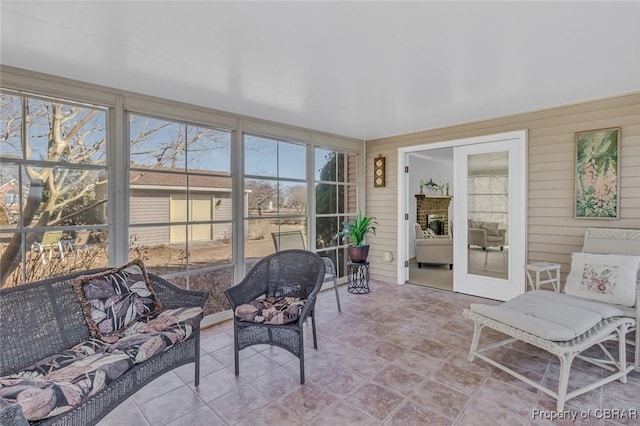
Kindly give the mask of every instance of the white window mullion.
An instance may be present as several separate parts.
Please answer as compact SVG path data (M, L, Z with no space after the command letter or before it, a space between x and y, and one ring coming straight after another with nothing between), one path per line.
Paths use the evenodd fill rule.
M109 110L109 114L107 134L107 167L109 176L108 205L109 262L111 266L127 263L129 255L129 183L129 156L130 152L129 137L128 115L124 110L122 96L117 96L116 107Z
M306 165L307 195L307 236L308 240L307 249L316 252L316 192L315 169L314 171L315 163L315 147L308 143L306 151Z
M246 225L247 225L248 207L246 201L244 157L244 139L242 125L242 121L238 119L237 131L232 133L231 142L230 158L231 162L232 188L234 188L232 199L232 209L235 219L232 225L232 257L234 265L234 283L238 282L244 277L245 253L245 236L247 232Z

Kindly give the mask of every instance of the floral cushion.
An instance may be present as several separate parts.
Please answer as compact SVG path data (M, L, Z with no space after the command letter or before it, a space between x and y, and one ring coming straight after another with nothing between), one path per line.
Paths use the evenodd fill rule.
M236 307L235 311L235 315L239 320L243 321L268 324L284 324L294 322L299 318L306 300L292 297L283 297L279 298L273 297L266 297L268 298L254 300Z
M144 265L141 261L136 259L126 265L93 275L79 277L74 283L74 288L83 308L86 320L93 337L103 337L125 329L132 323L144 317L153 314L163 308L151 285Z
M0 378L0 397L19 404L22 408L24 415L28 420L33 421L58 415L72 409L111 383L133 365L133 361L125 354L121 352L109 353L100 352L88 356L75 359L63 366L45 374L40 373L38 367L26 369L10 376Z
M186 340L199 325L202 315L202 309L197 307L181 308L163 311L157 315L145 320L138 321L129 326L125 332L119 336L118 340L112 343L105 349L110 352L121 351L125 353L136 363L142 362L180 342Z
M90 397L110 384L134 365L148 359L152 356L188 338L197 327L202 316L202 309L197 307L167 310L134 323L124 332L110 335L118 339L114 342L109 342L99 339L91 339L61 353L46 358L14 374L0 378L0 396L10 403L18 403L27 419L33 421L55 416L70 410L83 403Z

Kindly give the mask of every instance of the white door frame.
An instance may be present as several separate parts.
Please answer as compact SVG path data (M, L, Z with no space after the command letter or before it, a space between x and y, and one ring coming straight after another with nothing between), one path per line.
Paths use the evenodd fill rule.
M397 284L403 284L408 281L409 269L404 260L408 260L409 248L409 234L412 222L405 217L411 217L409 210L409 202L408 173L405 173L405 169L408 165L408 154L412 152L468 145L518 138L522 144L519 161L521 165L521 179L522 209L518 212L524 216L520 239L515 241L523 241L526 249L526 211L527 177L526 163L527 143L527 130L521 130L461 139L398 148L398 186L397 191L399 198L397 214L397 251L398 255L397 270ZM455 195L456 187L454 184L454 206L456 199Z
M523 293L525 289L525 277L524 268L527 246L520 243L526 239L526 191L521 190L526 187L525 181L526 175L520 171L525 168L526 154L524 139L515 135L509 138L496 138L496 141L461 146L454 148L454 199L458 199L454 206L454 258L453 291L504 301ZM506 248L502 255L506 256L508 262L507 277L499 278L478 274L471 274L468 269L468 256L470 251L468 247L468 156L472 155L508 151L508 219ZM485 263L491 249L487 247L485 253Z

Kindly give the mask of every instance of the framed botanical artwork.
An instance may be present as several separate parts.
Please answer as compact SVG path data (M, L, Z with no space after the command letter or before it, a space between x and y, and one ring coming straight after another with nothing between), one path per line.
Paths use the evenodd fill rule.
M575 175L575 217L593 219L619 219L619 163L620 141L620 127L579 132L576 133L575 142L576 148Z

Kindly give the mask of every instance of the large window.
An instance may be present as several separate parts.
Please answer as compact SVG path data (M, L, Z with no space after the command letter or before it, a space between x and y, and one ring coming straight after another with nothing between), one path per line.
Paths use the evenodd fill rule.
M205 314L215 313L229 308L222 293L233 281L232 233L233 223L231 162L230 153L232 132L134 114L129 114L130 153L129 194L129 258L142 258L150 271L164 276L185 287L210 292Z
M0 192L0 283L3 288L56 275L108 265L107 245L109 233L105 211L108 201L107 122L107 109L91 105L83 105L57 99L38 98L10 92L2 92L0 122Z
M307 203L308 197L306 177L306 145L251 135L244 135L244 143L246 208L245 217L245 257L248 267L258 259L276 251L274 237L278 239L283 232L299 233L302 237L302 243L308 250L307 235Z
M315 159L316 233L315 248L320 255L330 257L338 267L339 276L344 276L346 264L346 247L336 234L341 230L343 222L353 220L357 212L357 192L356 155L344 153L323 148L315 148Z
M246 267L278 248L301 247L332 258L344 276L345 245L335 237L343 221L352 219L357 211L356 159L362 148L358 141L325 135L264 122L116 90L65 81L44 76L37 77L7 69L0 92L0 287L8 287L77 271L120 265L128 259L141 258L150 271L184 288L208 291L205 315L217 314L230 308L222 292L243 277ZM40 94L20 92L25 82ZM240 134L237 129L252 129L253 134Z

